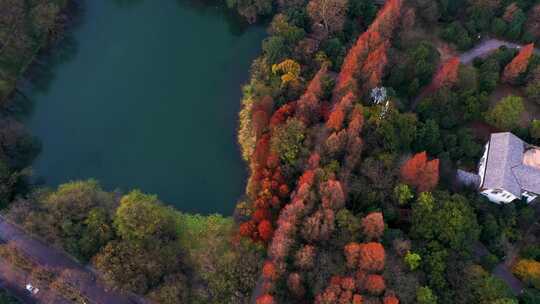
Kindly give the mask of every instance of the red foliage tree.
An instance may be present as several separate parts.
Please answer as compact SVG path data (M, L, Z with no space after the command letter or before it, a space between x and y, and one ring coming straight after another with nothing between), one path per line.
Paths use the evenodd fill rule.
M340 182L336 180L330 180L320 184L319 188L319 192L321 196L322 204L323 208L332 209L337 210L343 208L345 204L345 196L344 191Z
M355 79L355 75L358 69L367 63L372 71L377 71L375 75L367 77L368 83L364 88L369 88L370 86L379 82L385 65L380 63L385 63L385 50L379 49L382 42L389 39L399 22L399 17L401 13L402 0L388 0L379 12L377 17L366 32L360 36L345 58L334 90L334 98L339 98L342 93L349 90L356 93L356 88L357 79ZM372 58L378 57L383 62L366 60L370 52L374 52ZM372 64L379 64L378 68L373 68Z
M376 240L381 238L384 232L385 225L384 223L383 216L381 212L375 212L371 213L362 219L362 228L365 235L368 240Z
M426 152L422 152L415 155L404 164L401 169L401 179L407 184L416 188L420 192L431 191L437 186L439 179L439 160L436 159L429 161Z
M267 158L266 166L270 169L274 169L278 167L279 165L279 155L275 153L270 153L268 157Z
M341 281L341 288L345 290L349 290L351 291L355 290L356 286L356 284L354 278L350 277L343 277Z
M373 295L379 295L384 291L386 287L384 279L381 275L373 274L369 275L368 275L364 284L364 288L368 291L367 292Z
M296 106L296 105L293 101L282 106L276 111L275 111L270 120L270 127L274 127L283 123L290 117L294 114Z
M239 230L239 234L244 237L252 237L255 231L256 231L256 227L255 223L251 221L248 221L241 224L240 223Z
M392 295L388 295L390 296L385 296L383 302L385 304L399 304L399 300L396 296Z
M264 166L266 163L269 154L270 148L270 138L269 134L264 134L257 142L252 160L255 163L251 165L260 166Z
M253 130L254 130L256 138L259 138L267 127L269 122L269 118L267 113L259 110L260 111L254 111L252 117Z
M257 208L253 214L252 219L256 222L260 222L264 220L270 220L271 218L271 214L269 210L267 209L261 209L259 208L258 210Z
M329 117L326 123L326 127L334 131L338 131L342 129L346 114L347 114L353 102L356 97L352 92L348 92L344 97L340 99L339 103L336 104L334 108L331 112Z
M260 222L258 226L258 231L260 238L264 241L268 241L272 238L273 232L273 228L271 223L267 220L264 220Z
M355 106L351 114L351 116L349 124L347 129L348 137L351 138L359 135L363 127L364 121L363 110L361 106Z
M279 196L283 198L285 198L289 195L290 191L289 187L285 184L281 184L279 188Z
M362 296L358 294L354 294L353 297L353 299L352 304L363 304L364 302L363 303L363 298Z
M346 259L346 266L352 269L358 267L358 262L361 248L360 244L354 242L347 244L344 248L344 252Z
M314 246L312 245L305 245L297 251L295 255L295 266L303 270L308 270L313 268L315 264L315 259L316 251Z
M276 302L274 300L273 296L272 296L269 294L265 294L257 298L256 303L257 304L275 304Z
M359 73L364 76L363 79L362 92L367 92L372 89L380 85L383 76L384 70L388 62L387 54L386 52L388 48L388 43L381 43L374 51L370 53L364 63Z
M458 78L459 69L460 61L459 57L455 57L446 61L439 69L435 75L430 86L430 91L435 91L443 87L451 87L457 82Z
M304 239L311 242L316 241L324 241L329 240L331 236L335 229L335 219L334 212L329 209L319 209L311 216L304 220L302 232Z
M358 259L359 269L369 272L379 272L384 269L385 261L385 251L383 246L379 243L371 242L372 243L361 244Z
M379 12L376 19L374 21L370 26L368 30L378 32L387 39L391 38L392 33L400 21L400 17L402 4L403 0L387 0L383 8Z
M502 75L502 82L512 83L516 80L521 73L525 72L529 63L530 59L534 52L534 44L531 43L523 47L518 54L505 68Z
M367 31L358 38L356 43L349 51L343 62L334 90L334 98L340 98L345 91L356 92L356 86L357 80L355 77L356 72L362 65L363 61L372 49L374 49L380 45L383 41L381 35L376 31Z
M308 170L303 173L303 174L299 179L298 184L301 185L306 184L310 185L313 183L315 175L315 172L312 170Z
M345 130L342 130L338 132L334 132L326 139L325 146L325 147L328 153L332 156L334 156L342 152L345 148L347 144L347 134Z
M306 291L304 287L302 282L302 278L300 274L296 272L289 274L289 276L287 280L287 285L289 290L294 296L298 298L302 298L304 295Z
M276 280L278 275L277 270L273 262L268 261L267 263L266 261L263 267L262 272L264 278L269 280L272 281Z
M327 73L328 68L326 64L324 64L309 84L305 92L297 102L297 109L295 114L307 127L320 119L320 97L322 93L323 89L323 78Z

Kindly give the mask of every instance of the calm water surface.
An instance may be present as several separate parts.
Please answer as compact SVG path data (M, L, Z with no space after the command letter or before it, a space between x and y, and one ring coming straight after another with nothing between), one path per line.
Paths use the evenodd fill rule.
M138 1L88 0L83 3L81 21L69 34L68 45L50 60L50 72L44 84L35 84L26 91L34 105L28 123L32 131L42 141L42 152L34 164L35 175L51 187L75 179L97 178L106 189L119 188L123 190L138 188L145 192L157 194L164 201L184 211L208 213L219 212L230 214L236 201L242 192L246 173L236 143L236 122L240 96L240 85L247 80L250 63L257 55L265 31L261 28L237 29L219 8L194 6L187 0Z

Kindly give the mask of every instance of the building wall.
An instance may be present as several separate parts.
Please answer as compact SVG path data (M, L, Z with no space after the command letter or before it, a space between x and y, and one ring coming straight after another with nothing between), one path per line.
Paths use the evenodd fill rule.
M483 155L479 162L478 174L480 177L480 185L483 185L485 173L487 162L487 158L489 147L489 141L485 146Z
M481 190L481 194L485 196L491 201L498 204L504 203L505 204L509 203L516 199L520 199L519 198L507 191L500 189L486 189L482 191Z

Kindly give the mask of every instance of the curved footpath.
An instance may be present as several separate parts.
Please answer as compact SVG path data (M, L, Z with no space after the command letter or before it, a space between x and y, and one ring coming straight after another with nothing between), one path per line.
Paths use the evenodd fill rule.
M503 46L510 48L518 49L522 47L522 45L506 41L495 39L486 39L481 42L468 51L465 52L460 55L459 56L460 63L466 65L472 64L473 60L477 58L485 58L498 49ZM428 93L428 89L424 87L424 89L413 101L410 108L414 109L423 97ZM536 48L534 50L534 54L540 55L540 49Z
M510 48L521 48L522 45L506 41L495 39L488 39L483 41L472 49L466 52L461 54L459 57L462 64L470 64L476 58L480 57L484 57L503 46ZM540 55L540 49L535 48L535 54Z
M92 270L82 265L65 253L60 250L47 245L41 241L28 235L20 228L0 216L0 240L13 243L39 265L64 270L73 270L82 275L76 278L72 278L70 283L78 289L91 303L100 304L106 304L110 303L121 304L142 304L147 302L144 299L135 295L125 294L107 289L104 284L94 279L95 275ZM21 287L21 281L26 276L18 275L3 275L7 272L3 270L0 274L0 282L14 294L23 300L29 301L28 292L24 295L24 285ZM47 303L39 297L36 297L30 302ZM0 259L0 268L2 271L2 264Z

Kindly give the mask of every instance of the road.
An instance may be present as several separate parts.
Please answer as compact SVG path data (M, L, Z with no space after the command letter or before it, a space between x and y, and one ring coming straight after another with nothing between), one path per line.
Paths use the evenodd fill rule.
M521 45L514 43L500 40L496 39L489 39L483 41L472 49L464 53L459 56L461 64L468 64L472 63L475 58L484 57L495 51L501 47L501 46L505 46L509 48L520 48ZM538 49L534 50L538 53Z
M472 63L475 58L484 58L503 46L510 48L521 48L522 45L506 41L495 39L486 39L478 44L472 49L466 52L462 53L459 57L461 64L467 65ZM428 94L429 94L429 87L423 90L413 101L411 105L412 109L416 108L418 102ZM535 54L540 55L540 49L536 48L534 49Z
M39 240L28 235L22 229L7 221L0 215L0 239L4 241L13 243L23 252L39 265L62 270L73 270L81 275L78 277L71 279L70 283L78 288L83 295L89 299L91 303L100 304L106 304L110 303L121 304L126 304L145 303L145 300L140 297L133 295L127 295L112 290L108 290L104 284L94 279L95 275L93 271L77 262L61 250L48 246ZM8 287L15 294L19 294L21 289L13 287L20 285L20 277L14 276L0 277L0 280L4 280L4 285ZM46 303L46 302L35 299L40 303Z

